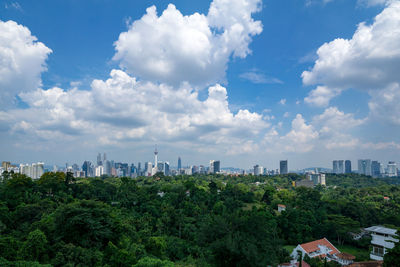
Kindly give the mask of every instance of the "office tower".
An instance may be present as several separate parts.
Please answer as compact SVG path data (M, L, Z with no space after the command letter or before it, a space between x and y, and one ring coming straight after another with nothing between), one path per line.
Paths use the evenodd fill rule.
M192 174L196 174L200 172L199 167L200 166L196 166L196 165L192 167Z
M141 164L142 163L138 162L137 171L138 176L141 176L142 174Z
M90 177L91 175L90 171L91 165L92 164L88 161L84 161L83 165L82 166L82 170L85 174L85 177Z
M381 176L381 164L377 161L372 161L371 164L371 173L372 177L376 178Z
M106 153L103 153L103 162L107 161L106 160Z
M345 173L347 174L352 172L351 163L351 161L349 160L345 160Z
M157 171L159 172L163 172L164 174L164 163L162 162L158 162L157 167Z
M392 177L397 176L397 172L396 163L393 161L389 161L387 167L387 173L389 177Z
M344 172L344 160L338 160L338 172L339 174L343 174Z
M287 174L288 172L288 160L281 160L280 163L280 174Z
M97 158L97 163L96 161L97 165L98 166L102 165L102 158L101 153L98 153Z
M220 171L220 161L215 160L211 160L210 163L210 173L219 173Z
M178 172L181 170L182 166L181 158L179 156L178 158Z
M258 165L258 164L254 166L254 175L262 175L263 173L263 167Z
M164 162L164 175L169 176L170 174L170 166L169 162Z
M371 176L371 160L369 159L363 159L365 160L359 159L358 162L358 173L361 174Z

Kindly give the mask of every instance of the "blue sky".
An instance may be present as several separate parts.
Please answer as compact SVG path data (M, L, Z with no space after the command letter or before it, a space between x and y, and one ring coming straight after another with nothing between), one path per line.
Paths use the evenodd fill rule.
M186 164L206 164L209 159L221 158L223 166L249 167L256 164L277 169L279 159L289 159L291 169L313 166L330 166L332 159L355 159L367 157L385 162L399 158L399 98L400 34L397 29L400 21L400 2L377 0L303 0L281 1L276 0L192 1L55 1L4 1L0 7L0 55L4 60L0 64L0 150L0 159L21 162L45 161L49 164L93 160L98 152L107 152L111 158L128 162L146 161L152 158L151 150L157 142L161 159L174 163L180 155ZM157 10L145 10L154 5Z

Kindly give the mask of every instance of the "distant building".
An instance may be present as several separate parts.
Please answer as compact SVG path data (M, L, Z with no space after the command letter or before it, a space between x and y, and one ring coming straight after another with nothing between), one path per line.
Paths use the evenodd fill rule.
M19 168L19 173L24 174L32 178L33 179L39 179L44 173L44 163L40 162L36 163L32 163L31 165L27 164L21 164Z
M326 181L325 174L323 173L307 173L306 176L308 180L313 182L314 185L318 185L318 184L326 186Z
M4 171L8 171L8 170L11 166L11 162L5 161L2 162L2 167Z
M371 173L372 177L376 178L381 176L381 164L377 161L372 161L371 164Z
M252 168L254 168L254 175L259 176L257 175L262 175L263 173L263 167L258 165L256 165Z
M164 175L169 176L170 174L170 166L169 162L164 162Z
M345 160L345 173L347 174L352 173L352 169L351 162L350 160Z
M103 165L102 164L102 158L101 153L98 153L97 158L97 166Z
M287 174L288 172L288 160L281 160L280 163L280 174Z
M100 166L102 165L98 166L95 168L95 176L97 177L101 177L104 173L104 166Z
M344 162L344 160L334 160L333 163L333 173L337 174L341 174L345 173Z
M369 159L359 159L358 162L358 173L364 175L371 176L371 160Z
M220 161L218 160L211 160L210 163L210 173L215 173L213 174L220 173Z
M144 175L147 176L151 176L152 174L153 165L152 162L146 162L145 164Z
M181 158L179 156L178 159L178 164L177 169L178 167L178 172L181 170L182 166Z
M389 161L387 167L387 174L390 178L391 177L397 176L397 170L396 163L393 161Z
M396 242L399 242L398 235L396 234L397 230L395 229L388 228L381 226L371 226L373 227L365 228L365 231L369 232L371 234L372 240L371 239L372 250L370 254L370 258L374 260L383 260L384 255L388 252L388 249L392 249L395 245Z

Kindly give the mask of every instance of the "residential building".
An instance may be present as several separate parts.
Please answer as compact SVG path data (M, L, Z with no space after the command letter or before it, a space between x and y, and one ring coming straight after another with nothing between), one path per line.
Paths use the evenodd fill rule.
M313 188L314 186L314 185L313 181L305 179L302 180L294 182L294 186L296 187L300 187L302 186L310 188Z
M337 174L341 174L345 173L344 162L344 160L334 160L333 163L333 173Z
M372 238L371 242L372 248L372 250L370 254L370 258L374 260L383 260L384 255L388 252L388 249L392 249L397 241L398 243L399 241L397 233L396 235L397 230L395 229L388 228L381 226L371 226L373 227L365 228L364 230L370 233Z
M281 160L280 163L280 174L287 174L288 172L288 160Z
M325 187L326 183L325 174L323 173L307 173L306 176L308 180L312 181L314 185L319 185L317 184L324 185Z
M371 176L371 160L369 159L359 159L358 162L358 173L361 174L369 176Z
M345 160L345 173L348 174L352 172L351 161L349 160Z
M5 161L4 162L3 160L2 164L1 168L2 167L4 171L8 171L8 168L12 167L11 166L11 162Z
M286 210L286 205L280 204L276 205L278 206L278 212L281 213L281 212Z
M387 167L387 174L390 178L391 177L397 176L397 170L396 163L393 161L389 161Z
M104 173L104 166L100 165L101 166L97 166L95 169L95 176L97 177L101 177Z
M352 263L351 257L354 261L354 256L346 253L342 253L325 238L313 241L308 243L300 244L295 248L291 254L292 259L298 259L299 255L301 251L303 259L306 255L311 258L316 258L325 259L329 261L333 260L343 265L347 265Z

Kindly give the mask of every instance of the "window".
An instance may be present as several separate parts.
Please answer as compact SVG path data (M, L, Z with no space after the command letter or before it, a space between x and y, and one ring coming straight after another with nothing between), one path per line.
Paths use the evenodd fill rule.
M384 249L383 247L373 246L372 254L379 256L384 256Z

